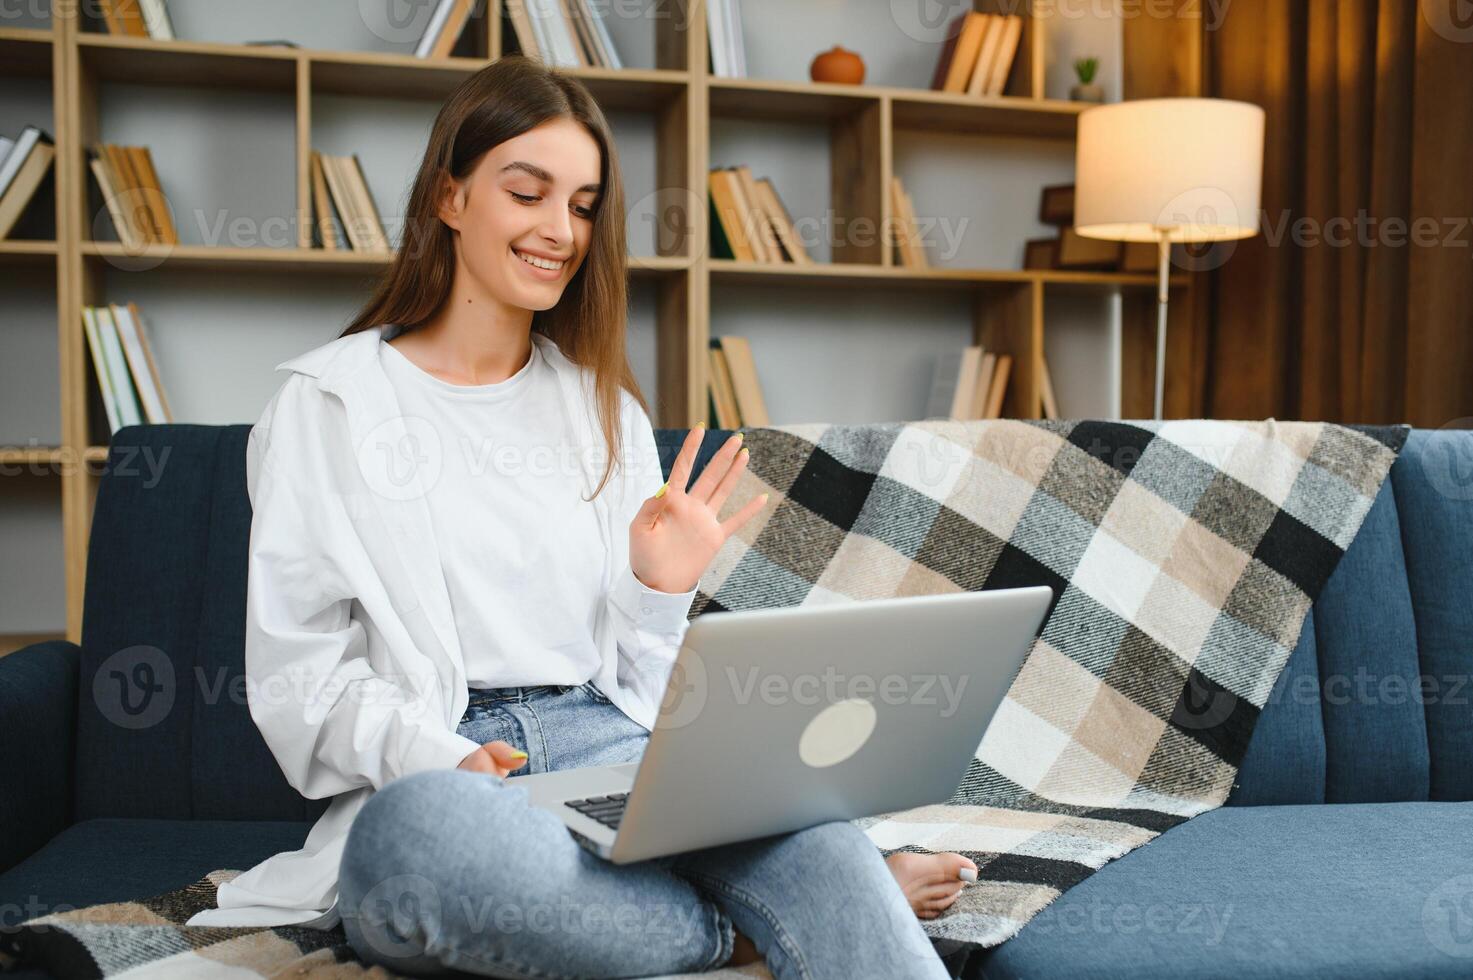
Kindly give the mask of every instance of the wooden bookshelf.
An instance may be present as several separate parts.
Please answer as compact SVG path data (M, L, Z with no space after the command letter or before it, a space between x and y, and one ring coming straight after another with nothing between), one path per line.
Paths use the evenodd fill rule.
M115 269L146 277L155 269L267 272L276 275L370 274L388 264L389 255L312 249L309 225L313 95L442 100L458 83L513 46L502 35L502 0L487 0L451 57L429 60L398 54L109 36L78 16L73 0L56 0L52 29L0 29L0 75L51 78L56 146L56 241L0 241L0 266L55 267L63 431L60 446L0 448L0 462L50 465L60 481L68 598L66 636L79 640L87 544L100 464L107 458L105 419L92 418L92 375L80 317L83 306L118 300L105 289L104 274ZM849 86L752 78L716 78L708 72L704 0L677 0L679 16L661 17L654 26L654 68L565 70L585 83L605 108L646 114L654 121L656 185L685 215L657 236L654 255L632 258L632 276L652 286L655 298L656 386L653 397L657 426L684 426L707 419L707 371L713 285L961 291L971 296L972 341L1015 356L1004 414L1032 419L1042 414L1039 390L1047 299L1057 289L1125 292L1128 405L1150 390L1136 368L1153 355L1152 275L954 268L916 270L899 266L886 244L832 242L832 261L809 266L771 265L715 259L709 255L707 184L713 119L747 119L822 127L831 143L831 207L837 214L887 224L896 135L911 132L1018 137L1072 143L1082 105L1044 97L1045 24L1029 16L1007 91L990 99L877 85ZM86 149L101 139L100 91L111 83L285 93L295 102L295 246L280 249L181 245L129 250L116 241L92 241L94 201ZM1126 18L1127 97L1200 92L1200 23L1186 19ZM1192 392L1168 382L1168 406L1188 415ZM1170 368L1189 373L1202 352L1169 350ZM1192 277L1173 277L1173 290L1192 295ZM977 10L999 9L1004 0L974 0ZM1173 316L1188 316L1189 304L1173 298ZM1161 45L1183 47L1175 57L1161 57Z

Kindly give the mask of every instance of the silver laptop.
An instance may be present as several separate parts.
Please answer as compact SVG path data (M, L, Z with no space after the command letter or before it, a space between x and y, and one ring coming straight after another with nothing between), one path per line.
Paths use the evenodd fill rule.
M689 625L644 753L637 762L510 776L505 783L527 789L529 803L555 813L586 848L615 863L625 863L945 801L954 793L1036 636L1052 597L1052 589L1040 586L701 615Z

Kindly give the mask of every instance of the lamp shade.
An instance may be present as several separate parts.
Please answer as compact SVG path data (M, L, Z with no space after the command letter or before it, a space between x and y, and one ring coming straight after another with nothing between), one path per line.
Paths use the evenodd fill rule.
M1090 108L1079 115L1076 164L1075 231L1085 237L1123 241L1156 242L1163 233L1172 242L1205 242L1249 237L1258 232L1265 116L1262 107L1238 101L1196 98L1165 98L1128 101Z

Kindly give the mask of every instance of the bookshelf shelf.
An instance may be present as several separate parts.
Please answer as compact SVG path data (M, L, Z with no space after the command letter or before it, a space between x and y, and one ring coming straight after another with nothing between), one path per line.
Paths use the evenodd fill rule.
M56 241L4 240L0 240L0 265L24 264L28 265L54 261L58 251L58 247Z
M1157 281L1153 275L1132 273L1044 270L965 269L932 268L920 269L864 263L817 263L809 265L774 264L710 258L709 265L713 280L762 284L787 284L853 286L877 285L885 287L952 285L966 287L990 283L1032 283L1105 287L1154 287ZM1177 276L1171 280L1173 287L1189 286L1189 277Z
M132 249L116 242L83 242L80 247L81 255L95 263L104 263L125 271L145 271L157 268L211 270L294 272L371 272L388 266L394 253L374 253L346 250L331 251L318 248L281 248L184 245L148 245L141 249ZM684 257L646 257L630 256L629 261L631 274L636 276L673 274L690 268L691 260Z
M66 451L63 447L0 447L0 466L49 465L59 463L64 459Z
M0 34L0 74L11 77L28 77L43 78L52 75L52 59L54 36L53 31L42 29L2 28Z
M407 54L295 48L184 41L162 41L136 37L79 33L78 46L84 64L98 80L152 84L226 87L268 91L287 91L296 87L299 62L308 65L313 92L377 97L442 98L466 77L488 64L488 59L467 57L426 59ZM690 74L683 70L578 68L565 71L583 81L607 109L640 109L664 103L681 95L689 85Z
M712 78L708 80L710 112L713 117L793 121L833 119L851 115L884 99L892 104L893 128L974 134L979 133L1072 139L1077 129L1077 117L1087 105L1060 100L1007 95L986 97L895 87L737 78Z

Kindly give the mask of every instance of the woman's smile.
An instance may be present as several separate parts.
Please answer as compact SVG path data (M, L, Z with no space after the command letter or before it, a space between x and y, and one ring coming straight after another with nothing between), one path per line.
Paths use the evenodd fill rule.
M518 263L528 274L542 281L556 281L561 278L566 260L552 260L523 251L511 245L511 250L517 257Z

